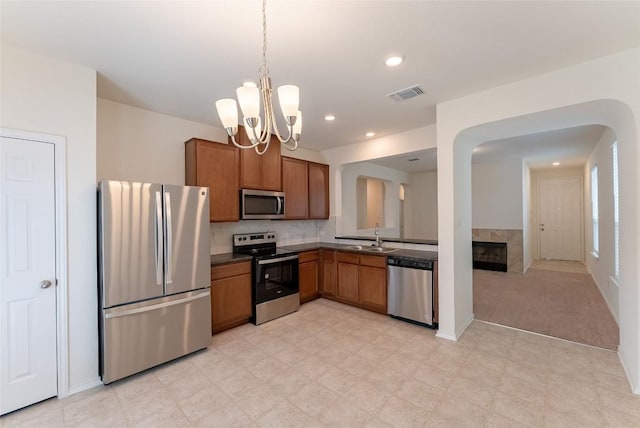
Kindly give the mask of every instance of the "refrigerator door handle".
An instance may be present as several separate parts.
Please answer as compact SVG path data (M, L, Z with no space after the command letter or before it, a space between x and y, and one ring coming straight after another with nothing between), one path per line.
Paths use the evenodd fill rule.
M172 255L173 251L172 244L172 220L171 207L170 192L164 192L165 202L165 240L166 238L165 247L165 278L166 284L172 284L172 266L173 260Z
M117 318L134 314L152 311L186 303L195 300L208 297L210 296L210 292L207 290L206 292L197 294L189 297L168 301L154 305L144 306L132 309L121 311L116 311L108 313L105 313L105 319Z
M155 260L156 280L156 284L162 285L162 242L160 238L162 233L162 201L160 192L155 192L155 214L156 218L155 225Z

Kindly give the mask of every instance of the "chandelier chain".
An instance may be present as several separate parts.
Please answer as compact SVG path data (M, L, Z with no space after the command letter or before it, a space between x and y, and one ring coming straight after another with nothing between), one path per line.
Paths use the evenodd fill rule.
M263 0L262 5L262 15L263 37L262 62L261 71L262 75L268 75L267 62L266 56L267 48L267 32L266 9L266 0Z

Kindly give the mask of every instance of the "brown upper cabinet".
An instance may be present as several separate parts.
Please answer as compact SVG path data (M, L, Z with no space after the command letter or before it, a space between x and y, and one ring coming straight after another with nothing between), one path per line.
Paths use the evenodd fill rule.
M239 175L238 171L239 161L239 149L232 145L193 138L185 142L185 184L193 186L204 186L209 187L210 195L210 222L239 221Z
M321 164L282 156L282 172L283 190L285 194L285 219L329 219L329 165Z
M329 165L321 164L313 162L308 162L308 183L309 219L329 219Z
M308 219L308 162L303 160L286 157L282 157L282 168L283 190L285 194L285 219Z
M250 189L280 191L282 190L282 174L280 142L276 136L272 135L270 143L266 152L260 155L253 149L240 149L240 188L245 189ZM238 132L236 136L236 140L239 144L244 145L251 144L243 126L239 126ZM232 144L230 137L229 144Z

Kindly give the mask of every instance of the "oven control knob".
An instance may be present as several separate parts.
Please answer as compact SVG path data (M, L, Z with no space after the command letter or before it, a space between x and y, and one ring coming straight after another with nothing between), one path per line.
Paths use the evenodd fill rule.
M269 279L269 274L265 274L265 279Z

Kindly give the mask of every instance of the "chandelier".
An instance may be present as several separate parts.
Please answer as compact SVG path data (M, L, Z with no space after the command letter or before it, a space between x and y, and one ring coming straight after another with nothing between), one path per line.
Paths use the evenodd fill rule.
M282 137L277 126L272 101L272 95L271 80L267 66L266 57L267 44L266 23L266 0L263 0L262 9L263 41L262 56L262 64L259 70L260 74L258 86L240 86L236 91L239 104L244 117L245 130L251 144L239 144L235 137L238 131L238 113L236 100L229 98L216 101L216 109L225 129L234 145L242 149L254 148L260 156L267 151L273 132L284 146L290 150L296 150L301 134L302 114L298 109L299 103L299 88L294 85L283 85L278 88L278 96L281 109L288 128L288 135L286 139ZM264 114L264 121L260 116L260 98L262 98L262 107Z

